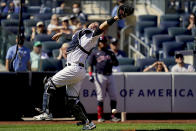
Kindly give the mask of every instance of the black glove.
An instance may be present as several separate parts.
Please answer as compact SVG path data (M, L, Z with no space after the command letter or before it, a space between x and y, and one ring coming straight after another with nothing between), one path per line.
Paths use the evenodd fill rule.
M133 14L134 12L134 8L130 5L124 4L126 5L123 5L119 6L117 14L119 19L121 19Z
M93 76L89 76L89 81L93 83L94 81L94 77Z

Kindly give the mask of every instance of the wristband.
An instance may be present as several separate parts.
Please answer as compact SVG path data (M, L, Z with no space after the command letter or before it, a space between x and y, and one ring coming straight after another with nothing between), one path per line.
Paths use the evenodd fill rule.
M111 25L116 21L113 16L112 18L108 19L107 22L108 25Z
M89 76L92 76L92 72L89 72Z

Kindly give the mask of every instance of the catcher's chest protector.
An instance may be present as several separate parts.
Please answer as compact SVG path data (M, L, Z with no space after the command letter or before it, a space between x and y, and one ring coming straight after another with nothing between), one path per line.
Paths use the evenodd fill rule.
M67 53L69 53L75 50L76 48L77 47L78 47L85 53L89 55L91 53L87 51L81 46L80 42L80 38L85 34L92 33L92 30L88 29L86 29L78 31L73 35L72 40L67 50Z

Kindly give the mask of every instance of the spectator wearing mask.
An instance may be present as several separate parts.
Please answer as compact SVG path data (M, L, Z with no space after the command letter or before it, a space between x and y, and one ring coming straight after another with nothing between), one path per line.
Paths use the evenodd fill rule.
M169 72L167 66L163 63L165 62L158 61L154 63L146 68L145 68L143 72L147 72L151 71L156 72Z
M34 43L33 51L30 53L31 61L31 67L32 71L38 71L39 67L39 61L40 59L44 59L48 58L48 55L46 53L42 52L42 46L41 42L38 41Z
M81 23L85 23L89 20L88 19L86 14L82 12L81 7L79 3L74 3L72 7L73 8L73 12L75 15L75 17L76 15L78 19Z
M171 72L195 72L195 69L192 65L184 63L184 58L182 54L176 54L175 56L175 60L177 64L172 67Z
M31 70L30 57L30 49L27 48L23 46L24 37L22 37L19 43L18 42L18 41L20 39L16 38L16 44L17 42L18 44L18 46L17 55L16 53L17 45L12 46L8 49L6 57L6 68L9 72L10 70L10 64L12 60L13 59L14 59L13 62L13 67L14 71L18 72L29 71Z
M187 27L187 30L190 30L196 27L196 18L194 13L193 13L189 15L189 23Z
M36 25L36 27L32 27L32 30L31 41L33 41L36 35L41 34L46 34L47 32L45 29L44 23L41 21L39 21Z
M70 27L72 30L73 31L77 29L77 24L79 23L76 17L77 16L71 15L70 18Z

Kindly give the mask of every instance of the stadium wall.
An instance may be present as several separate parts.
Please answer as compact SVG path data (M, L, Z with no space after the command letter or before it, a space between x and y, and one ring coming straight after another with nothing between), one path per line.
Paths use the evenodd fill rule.
M118 90L118 106L119 112L136 113L196 113L196 73L115 73L114 76L116 86ZM38 72L16 73L0 73L0 81L1 85L0 98L0 120L16 120L21 118L21 116L27 117L31 117L36 114L34 107L41 107L42 101L42 95L44 90L42 81L45 76L51 76L55 74L55 72ZM93 114L97 112L96 109L97 104L96 97L96 93L95 89L94 84L88 81L88 74L85 79L81 83L82 88L80 94L80 98L86 109L88 113ZM59 117L70 115L66 110L63 97L64 93L64 88L57 90L57 96L56 100L55 105L53 105L55 109L54 116ZM106 95L104 110L108 113L110 112L109 99L108 95Z

